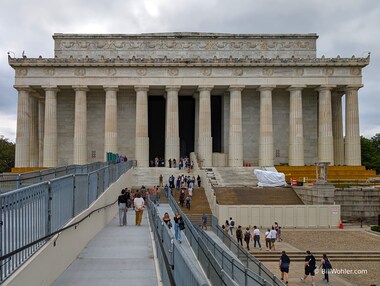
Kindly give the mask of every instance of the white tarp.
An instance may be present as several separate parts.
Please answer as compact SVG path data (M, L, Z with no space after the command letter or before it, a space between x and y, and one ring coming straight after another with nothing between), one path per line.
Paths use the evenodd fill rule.
M254 173L258 180L258 186L271 186L269 187L283 186L287 185L286 181L285 180L285 175L286 174L277 172L269 171L265 171L257 169L256 170L255 168Z

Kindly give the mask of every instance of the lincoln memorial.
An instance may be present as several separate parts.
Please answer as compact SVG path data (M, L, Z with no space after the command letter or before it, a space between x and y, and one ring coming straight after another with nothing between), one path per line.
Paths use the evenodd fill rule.
M15 88L18 92L18 102L16 148L16 167L53 167L71 164L83 164L105 160L107 152L119 153L137 161L137 165L144 167L155 157L178 160L194 151L203 166L242 166L248 163L254 166L273 166L278 165L301 166L312 165L316 162L328 162L333 165L360 166L361 162L358 93L362 86L362 68L369 64L369 57L317 57L316 43L318 38L317 34L230 34L208 33L94 34L54 34L54 58L8 58L10 66L15 70Z

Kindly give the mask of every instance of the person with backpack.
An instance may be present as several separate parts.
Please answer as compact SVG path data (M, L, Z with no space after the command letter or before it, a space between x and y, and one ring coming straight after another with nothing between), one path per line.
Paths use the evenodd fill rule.
M254 226L253 236L254 242L254 248L256 248L256 243L257 243L260 250L263 248L261 248L260 237L260 230L256 227L258 226Z
M247 227L244 233L244 239L247 245L247 249L249 252L250 248L249 250L249 244L251 237L251 233L249 229L249 227Z
M319 268L322 268L322 274L324 274L324 279L325 283L329 283L329 273L332 268L331 262L330 261L326 254L323 254L323 259L322 257L321 262Z
M284 250L283 252L282 250L282 255L281 255L279 263L279 267L281 272L281 280L284 280L287 285L288 283L288 275L289 271L290 259Z
M231 218L230 216L229 225L230 234L233 235L233 231L235 223L233 219L232 220L232 216Z
M243 241L242 243L243 236L242 227L239 225L236 231L236 234L237 242L240 243L241 246L243 246Z

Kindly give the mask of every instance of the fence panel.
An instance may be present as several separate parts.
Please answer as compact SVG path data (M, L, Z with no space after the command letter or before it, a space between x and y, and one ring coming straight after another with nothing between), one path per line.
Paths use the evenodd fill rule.
M78 174L74 176L75 181L74 184L75 186L74 191L75 189L74 196L74 216L75 216L85 209L88 208L89 204L89 178L88 174Z

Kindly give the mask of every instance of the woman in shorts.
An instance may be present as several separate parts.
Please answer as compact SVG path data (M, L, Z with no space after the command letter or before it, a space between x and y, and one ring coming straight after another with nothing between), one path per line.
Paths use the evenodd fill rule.
M290 259L284 250L283 252L282 250L282 255L281 255L279 263L279 267L281 272L281 280L285 281L286 284L288 284L288 275L289 271Z

